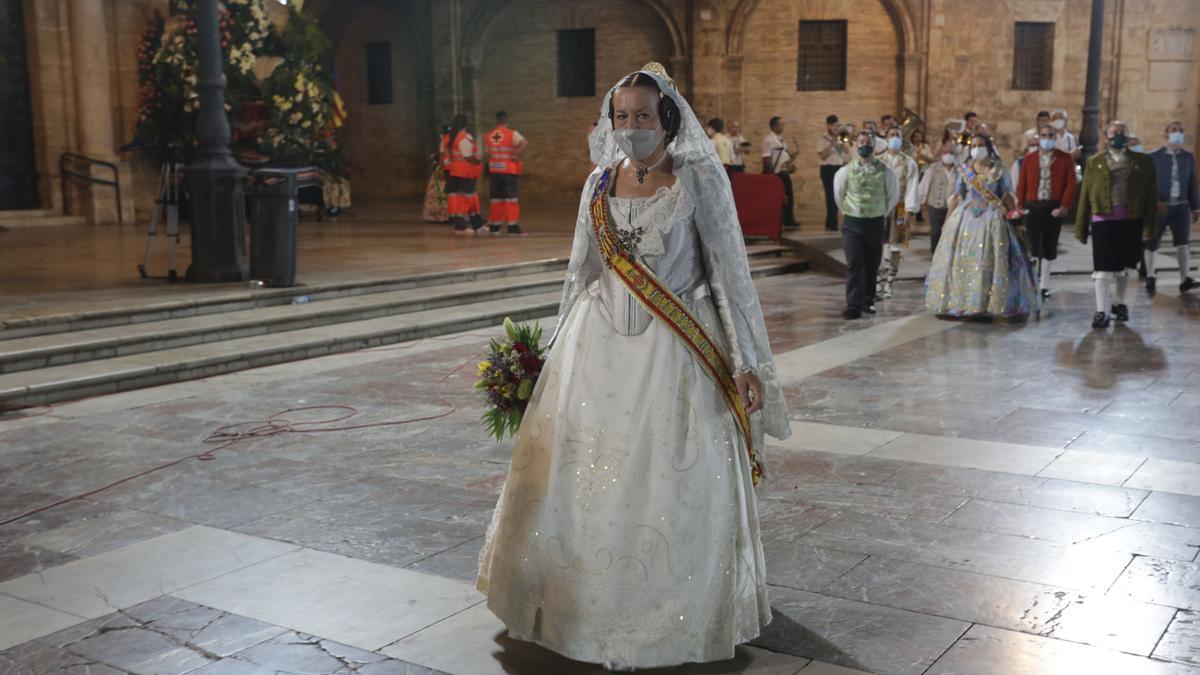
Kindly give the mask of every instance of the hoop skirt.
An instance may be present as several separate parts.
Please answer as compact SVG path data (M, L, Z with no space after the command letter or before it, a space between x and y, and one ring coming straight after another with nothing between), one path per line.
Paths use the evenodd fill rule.
M511 637L538 643L578 661L648 667L733 658L735 645L755 638L770 619L757 514L746 450L720 391L670 329L656 319L640 336L617 335L598 300L589 291L576 303L540 377L514 448L513 460L482 553L477 587L488 595L488 607L507 624ZM720 334L712 302L705 297L693 307L711 334Z
M926 307L935 314L962 317L1008 317L1026 315L1036 306L1037 298L1031 270L1018 236L999 208L988 203L972 188L969 195L947 219L926 280ZM998 195L1002 195L1007 183L1006 175L987 186Z

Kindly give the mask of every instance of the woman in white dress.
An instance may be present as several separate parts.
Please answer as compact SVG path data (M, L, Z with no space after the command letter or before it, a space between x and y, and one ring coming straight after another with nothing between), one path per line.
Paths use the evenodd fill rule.
M660 65L651 64L621 80L607 95L590 141L595 169L584 186L558 323L548 357L515 441L512 463L481 553L477 585L513 638L535 642L571 658L621 670L730 659L737 644L753 639L770 620L753 482L760 473L764 432L781 439L789 434L786 408L749 269L728 178L705 132Z

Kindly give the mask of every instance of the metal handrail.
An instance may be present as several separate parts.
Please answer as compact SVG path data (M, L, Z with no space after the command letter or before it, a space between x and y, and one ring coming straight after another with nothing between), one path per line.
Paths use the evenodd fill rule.
M83 179L90 183L114 187L115 191L118 220L119 225L123 223L119 168L116 164L70 152L64 152L60 157L59 165L64 214L70 215L67 186L67 178L70 177ZM67 170L67 161L76 161L109 169L113 174L113 180L108 180L90 175Z

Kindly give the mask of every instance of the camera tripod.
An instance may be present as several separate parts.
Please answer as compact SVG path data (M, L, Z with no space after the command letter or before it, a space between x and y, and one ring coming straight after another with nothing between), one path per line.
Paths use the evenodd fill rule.
M176 265L177 252L179 244L179 207L183 181L183 164L177 161L166 161L161 166L158 193L149 226L144 260L138 267L140 278L151 278L147 271L150 261L154 241L161 221L165 219L166 235L170 240L170 253L168 274L166 278L172 283L178 280Z

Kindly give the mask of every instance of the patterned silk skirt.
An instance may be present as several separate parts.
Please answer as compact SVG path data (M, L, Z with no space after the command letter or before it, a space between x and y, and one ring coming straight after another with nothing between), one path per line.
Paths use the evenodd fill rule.
M424 199L422 217L425 222L448 222L447 202L440 170L435 169L428 181Z
M1017 235L996 207L989 206L979 209L964 203L948 216L926 280L926 307L935 314L963 317L1005 317L1027 315L1038 303L1030 266Z
M515 443L512 462L481 553L477 587L488 596L487 605L506 625L511 637L537 643L576 660L640 668L733 658L735 646L756 637L770 620L756 503L745 446L720 391L675 334L656 318L641 335L625 336L614 331L599 299L585 291L568 315L536 387ZM712 301L705 297L692 308L711 335L721 335Z

